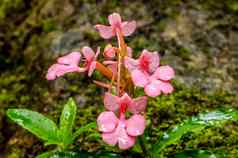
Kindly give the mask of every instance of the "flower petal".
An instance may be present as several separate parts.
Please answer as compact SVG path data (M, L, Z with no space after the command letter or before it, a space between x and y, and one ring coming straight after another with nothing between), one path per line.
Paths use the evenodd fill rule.
M108 18L110 25L112 26L116 25L121 24L121 16L117 13L113 13L109 15Z
M128 109L131 113L135 114L137 113L144 112L147 104L147 97L145 96L141 96L143 97L139 97L135 99L133 99L132 103L128 105Z
M89 47L88 46L84 46L82 49L82 52L87 61L92 61L95 55L94 51Z
M125 125L126 127L125 122L120 121L116 130L117 137L118 141L119 148L125 150L125 149L129 149L131 147L135 144L135 137L131 136L128 135L126 130L125 127Z
M127 55L128 57L132 57L132 53L133 51L131 47L127 46Z
M97 121L97 123L99 131L106 132L111 132L115 129L117 125L119 120L118 119L114 113L109 111L105 111L107 112L103 112L98 116Z
M126 68L131 72L136 69L138 69L139 63L138 61L134 59L129 57L125 57L124 62ZM128 54L129 56L129 53Z
M135 69L136 70L133 70L131 74L132 78L134 84L139 87L144 87L147 83L148 85L149 80L148 82L149 77L148 75L139 70Z
M104 105L107 110L113 111L117 111L119 108L119 99L120 101L119 97L115 96L108 92L106 92L104 98Z
M57 62L60 64L73 65L77 66L79 63L81 56L82 55L78 52L73 52L69 54L64 56L57 59Z
M130 95L129 97L127 93L123 93L125 94L121 97L120 96L119 104L122 105L122 104L127 105L131 104L132 100L130 97Z
M136 114L134 115L129 119L126 122L126 127L127 133L131 136L138 136L143 134L144 132L146 122L144 116Z
M175 73L172 67L171 67L167 65L165 66L161 66L158 68L157 69L153 75L158 79L160 79L164 81L167 81L172 79L173 77L174 79Z
M159 87L161 87L158 80L152 80L154 81L150 81L152 82L146 86L145 86L144 90L147 95L153 97L155 97L161 94L161 88Z
M103 141L110 145L114 145L112 146L116 145L117 141L118 143L117 136L114 132L112 133L102 133L102 137Z
M168 94L172 93L174 89L172 85L168 82L160 81L158 79L158 84L161 90L164 94Z
M96 67L96 62L94 61L92 62L91 63L89 67L88 74L89 78L90 77L94 71Z
M108 44L105 48L103 54L106 58L114 58L115 56L115 52L116 54L115 50L114 46L113 48L111 44Z
M155 72L159 65L160 59L160 58L157 52L149 52L149 51L145 49L146 50L143 50L141 55L139 59L140 64L143 65L144 63L148 64L146 68L149 70L146 70L150 73L151 73Z
M95 27L99 32L100 36L105 39L109 39L114 36L115 36L115 32L114 34L113 30L111 26L107 26L98 24L98 25L95 26Z
M54 80L58 77L62 76L67 73L74 72L81 72L85 71L82 67L82 69L76 66L63 65L59 64L53 64L48 70L47 74L46 76L47 80Z
M124 36L129 36L130 35L135 31L136 27L136 21L132 21L128 22L126 21L122 23L121 29Z

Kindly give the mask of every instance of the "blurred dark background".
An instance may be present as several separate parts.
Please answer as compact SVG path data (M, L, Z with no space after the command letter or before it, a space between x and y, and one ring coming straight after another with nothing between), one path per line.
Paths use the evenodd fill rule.
M64 102L71 96L77 101L78 106L77 125L79 126L95 120L99 112L103 110L102 99L103 90L92 84L92 79L82 75L74 74L67 75L54 81L46 81L45 77L48 67L60 56L74 50L79 50L84 44L95 48L99 45L103 47L108 42L116 43L114 40L106 41L100 38L94 27L95 24L102 23L107 24L107 16L116 11L126 20L136 20L138 24L136 32L126 40L133 49L133 55L137 56L143 48L160 51L162 64L171 64L176 69L176 77L173 82L176 90L174 94L167 96L162 96L151 100L148 106L147 119L150 120L148 129L151 143L161 134L154 129L159 126L161 130L165 130L189 116L195 115L200 112L226 106L237 108L238 102L238 0L149 0L145 1L141 0L134 1L124 0L120 1L114 0L7 0L0 0L0 157L14 158L27 157L33 157L38 154L49 149L51 147L44 147L41 141L6 118L5 113L6 109L12 107L25 108L38 111L57 121ZM167 154L187 148L210 148L214 150L225 149L232 158L238 156L238 123L228 123L224 128L216 128L205 131L201 134L189 135L181 140L180 145L175 145L168 149ZM96 151L106 148L101 143L86 136L81 136L74 145L88 151ZM96 73L93 77L101 79L100 75Z

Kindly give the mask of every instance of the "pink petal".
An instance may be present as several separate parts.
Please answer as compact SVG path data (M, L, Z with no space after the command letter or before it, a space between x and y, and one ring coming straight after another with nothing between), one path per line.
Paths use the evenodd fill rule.
M148 63L148 67L147 69L149 70L146 70L150 73L153 73L158 68L159 64L160 58L157 52L152 52L154 53L147 51L149 50L143 50L143 51L139 59L140 64L142 65L144 63Z
M138 61L134 59L129 57L125 57L124 62L126 68L131 72L136 69L138 69L139 63ZM129 53L128 54L129 56Z
M117 125L119 120L118 119L114 113L112 112L106 111L108 112L103 112L99 115L97 119L97 123L99 131L104 132L111 132L115 129Z
M113 13L109 15L108 18L110 25L113 26L121 24L121 16L117 13Z
M132 51L133 51L131 47L128 46L127 49L127 55L128 57L132 57Z
M115 56L115 52L116 54L114 47L113 48L110 44L109 46L106 46L103 54L106 58L114 58Z
M127 133L131 136L138 136L143 134L144 132L146 122L144 116L136 114L134 115L129 119L126 122L126 127Z
M110 93L106 92L104 98L104 105L107 110L113 111L117 111L119 108L119 97L115 96Z
M92 61L95 56L95 54L93 50L89 47L88 46L84 46L82 49L82 52L87 61Z
M67 73L74 72L82 72L86 70L80 68L76 66L63 65L57 64L53 64L48 70L47 74L46 76L47 80L53 80L57 78L58 77L62 76Z
M88 74L89 78L90 77L94 71L96 67L96 62L94 61L92 62L91 63L89 67Z
M144 90L147 95L152 97L156 97L156 96L160 95L161 91L161 86L159 81L157 80L153 80L151 83L146 86L145 86Z
M128 22L123 22L121 28L122 32L124 36L129 36L130 35L135 31L136 27L136 21L132 21Z
M65 56L58 58L57 61L59 64L73 65L77 66L79 63L81 56L82 55L78 52L73 52Z
M172 67L171 67L167 65L165 66L161 66L158 68L157 69L154 74L157 79L160 79L166 81L171 80L173 77L174 79L175 73Z
M94 57L94 60L96 60L100 53L100 47L97 47L97 49L96 53Z
M135 99L133 99L132 103L128 105L128 109L131 113L135 114L137 113L144 112L147 104L147 97L145 96L141 96L143 97L139 97Z
M168 94L172 93L174 89L172 85L168 82L160 81L158 79L158 84L161 90L164 94Z
M131 147L135 144L135 137L131 136L128 135L126 129L125 130L126 125L124 121L119 121L118 128L117 126L116 133L118 142L119 148L125 150L125 149L129 149Z
M116 145L117 141L118 143L117 136L115 133L102 133L102 137L103 141L110 145L114 145L112 146Z
M144 73L139 70L135 69L137 70L133 70L131 74L132 78L134 84L139 87L143 87L148 84L149 80L148 82L149 77L148 75Z
M121 105L127 105L131 104L132 100L128 95L127 93L123 93L125 94L120 98L119 103Z
M95 27L99 32L100 36L105 39L109 39L114 36L115 36L115 32L114 34L113 30L111 26L107 26L98 24L98 25L95 26Z

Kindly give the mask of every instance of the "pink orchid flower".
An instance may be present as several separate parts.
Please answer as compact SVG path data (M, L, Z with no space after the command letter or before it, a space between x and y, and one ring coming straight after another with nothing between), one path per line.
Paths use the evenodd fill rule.
M114 13L108 16L108 20L110 24L110 26L100 25L102 24L97 24L95 27L99 32L102 38L106 39L110 39L111 37L115 36L118 31L120 31L124 36L128 36L132 34L135 31L136 27L136 22L134 21L129 21L131 22L126 21L122 22L121 17L118 13Z
M112 111L117 111L122 107L120 106L125 106L131 113L136 114L144 112L147 104L147 97L145 96L140 97L133 99L129 97L127 93L126 93L121 97L115 96L108 92L106 92L104 98L104 105L107 110Z
M134 84L139 87L144 87L145 93L149 96L154 97L160 95L162 91L164 94L168 94L172 92L173 91L173 87L172 86L169 82L174 76L175 74L174 69L167 65L165 66L159 66L160 57L159 56L157 52L152 53L144 49L140 57L136 60L129 57L126 57L125 61L125 65L128 70L130 71L132 78Z
M95 54L94 51L89 47L86 46L82 48L82 54L84 55L85 59L84 68L85 66L85 68L88 72L88 76L91 76L96 67L96 63L97 63L96 61L98 56L100 53L100 49L98 46L97 51Z
M131 147L135 144L136 138L136 136L142 135L144 133L145 125L145 120L144 116L138 114L134 114L130 119L126 120L125 118L125 114L123 113L121 114L119 120L117 117L114 113L110 111L106 111L101 113L98 118L97 121L99 131L103 132L102 134L102 138L107 144L115 146L118 142L119 149L127 149Z
M84 67L83 68L78 66L81 58L81 54L78 52L73 52L69 54L64 56L57 59L57 63L52 65L48 70L47 74L46 76L47 80L54 80L58 77L62 76L67 73L74 72L83 72L88 71L88 76L91 76L96 67L96 61L98 56L100 52L100 50L99 46L95 55L94 51L89 47L86 46L82 48L82 52L85 58L84 65Z
M47 80L54 80L58 77L62 76L66 73L75 72L83 72L86 70L83 68L78 67L79 61L80 63L81 54L78 52L73 52L65 56L58 58L57 63L52 65L48 70L47 74L46 76Z

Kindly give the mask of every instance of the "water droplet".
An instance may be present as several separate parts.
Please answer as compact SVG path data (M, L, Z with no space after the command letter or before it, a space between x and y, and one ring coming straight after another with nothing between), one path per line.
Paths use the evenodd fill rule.
M172 130L173 132L177 131L178 127L176 125Z
M213 154L208 157L210 158L218 158Z
M65 118L69 118L70 114L70 112L66 111L68 112L64 112L64 116Z
M168 139L169 137L169 135L165 132L163 136L163 139Z

